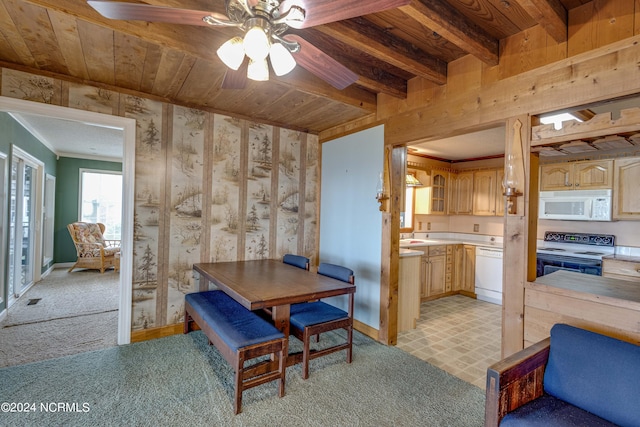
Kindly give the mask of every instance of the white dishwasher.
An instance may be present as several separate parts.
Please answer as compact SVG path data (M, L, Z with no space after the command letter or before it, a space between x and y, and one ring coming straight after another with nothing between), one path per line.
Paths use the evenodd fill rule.
M476 249L475 284L475 291L477 299L497 304L502 304L502 289L503 267L503 248L483 247L479 245Z

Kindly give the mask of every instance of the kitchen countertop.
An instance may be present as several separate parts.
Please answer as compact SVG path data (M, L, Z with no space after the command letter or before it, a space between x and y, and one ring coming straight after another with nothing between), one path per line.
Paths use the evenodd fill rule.
M609 255L603 256L603 259L609 259L623 261L632 262L636 262L636 263L640 262L640 256L635 256L616 254L611 254L613 255Z
M503 242L494 241L494 242L483 240L477 240L466 238L454 239L400 239L400 248L410 248L426 246L442 245L465 244L477 246L492 247L496 247L503 248Z
M586 299L601 303L610 303L614 305L625 305L623 303L630 304L637 308L640 303L640 287L636 282L580 273L559 270L550 274L539 277L533 282L527 283L527 287L534 288L542 286L546 287L549 292L561 295L574 294L578 293L582 295L582 299Z
M401 258L405 257L420 256L424 255L423 251L405 248L401 248L400 251L400 256Z

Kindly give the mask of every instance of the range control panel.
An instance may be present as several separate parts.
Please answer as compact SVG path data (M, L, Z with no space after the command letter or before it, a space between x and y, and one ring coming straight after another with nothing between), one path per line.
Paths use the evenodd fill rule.
M574 243L588 245L614 247L615 245L615 236L612 235L577 233L569 233L548 231L545 232L544 241L563 243Z

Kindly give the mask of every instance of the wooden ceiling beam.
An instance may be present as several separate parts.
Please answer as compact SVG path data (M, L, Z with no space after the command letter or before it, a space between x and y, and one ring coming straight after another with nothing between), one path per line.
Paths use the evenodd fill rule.
M499 41L491 37L481 28L467 19L453 7L444 1L436 0L413 0L410 5L399 7L403 13L419 22L424 26L435 32L463 50L476 57L485 63L492 66L497 65L499 61Z
M562 43L568 41L568 15L567 11L559 0L515 0L534 20L538 22L553 39L558 43Z
M363 18L355 18L337 22L315 27L317 30L357 49L401 69L439 84L446 84L446 63L431 56L422 50L391 34L384 31Z
M292 30L291 33L297 34L340 63L346 66L352 71L359 75L356 85L363 87L375 93L381 92L400 99L407 99L407 82L413 75L390 65L378 59L364 53L313 28L309 28L302 31ZM353 60L354 55L359 61Z

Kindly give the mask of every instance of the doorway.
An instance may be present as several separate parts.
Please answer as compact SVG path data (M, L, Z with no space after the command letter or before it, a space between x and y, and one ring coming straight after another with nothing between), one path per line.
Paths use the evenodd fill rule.
M9 241L8 308L40 278L41 263L39 259L41 230L36 225L42 209L43 188L41 182L45 164L13 145L10 176L9 233Z
M131 338L132 272L133 250L133 194L134 188L136 121L132 119L104 114L10 98L0 96L0 111L28 114L33 114L54 119L69 120L102 127L122 130L123 136L122 176L123 183L122 208L122 216L121 263L119 284L118 335L118 345L129 343ZM36 240L36 248L38 244Z

